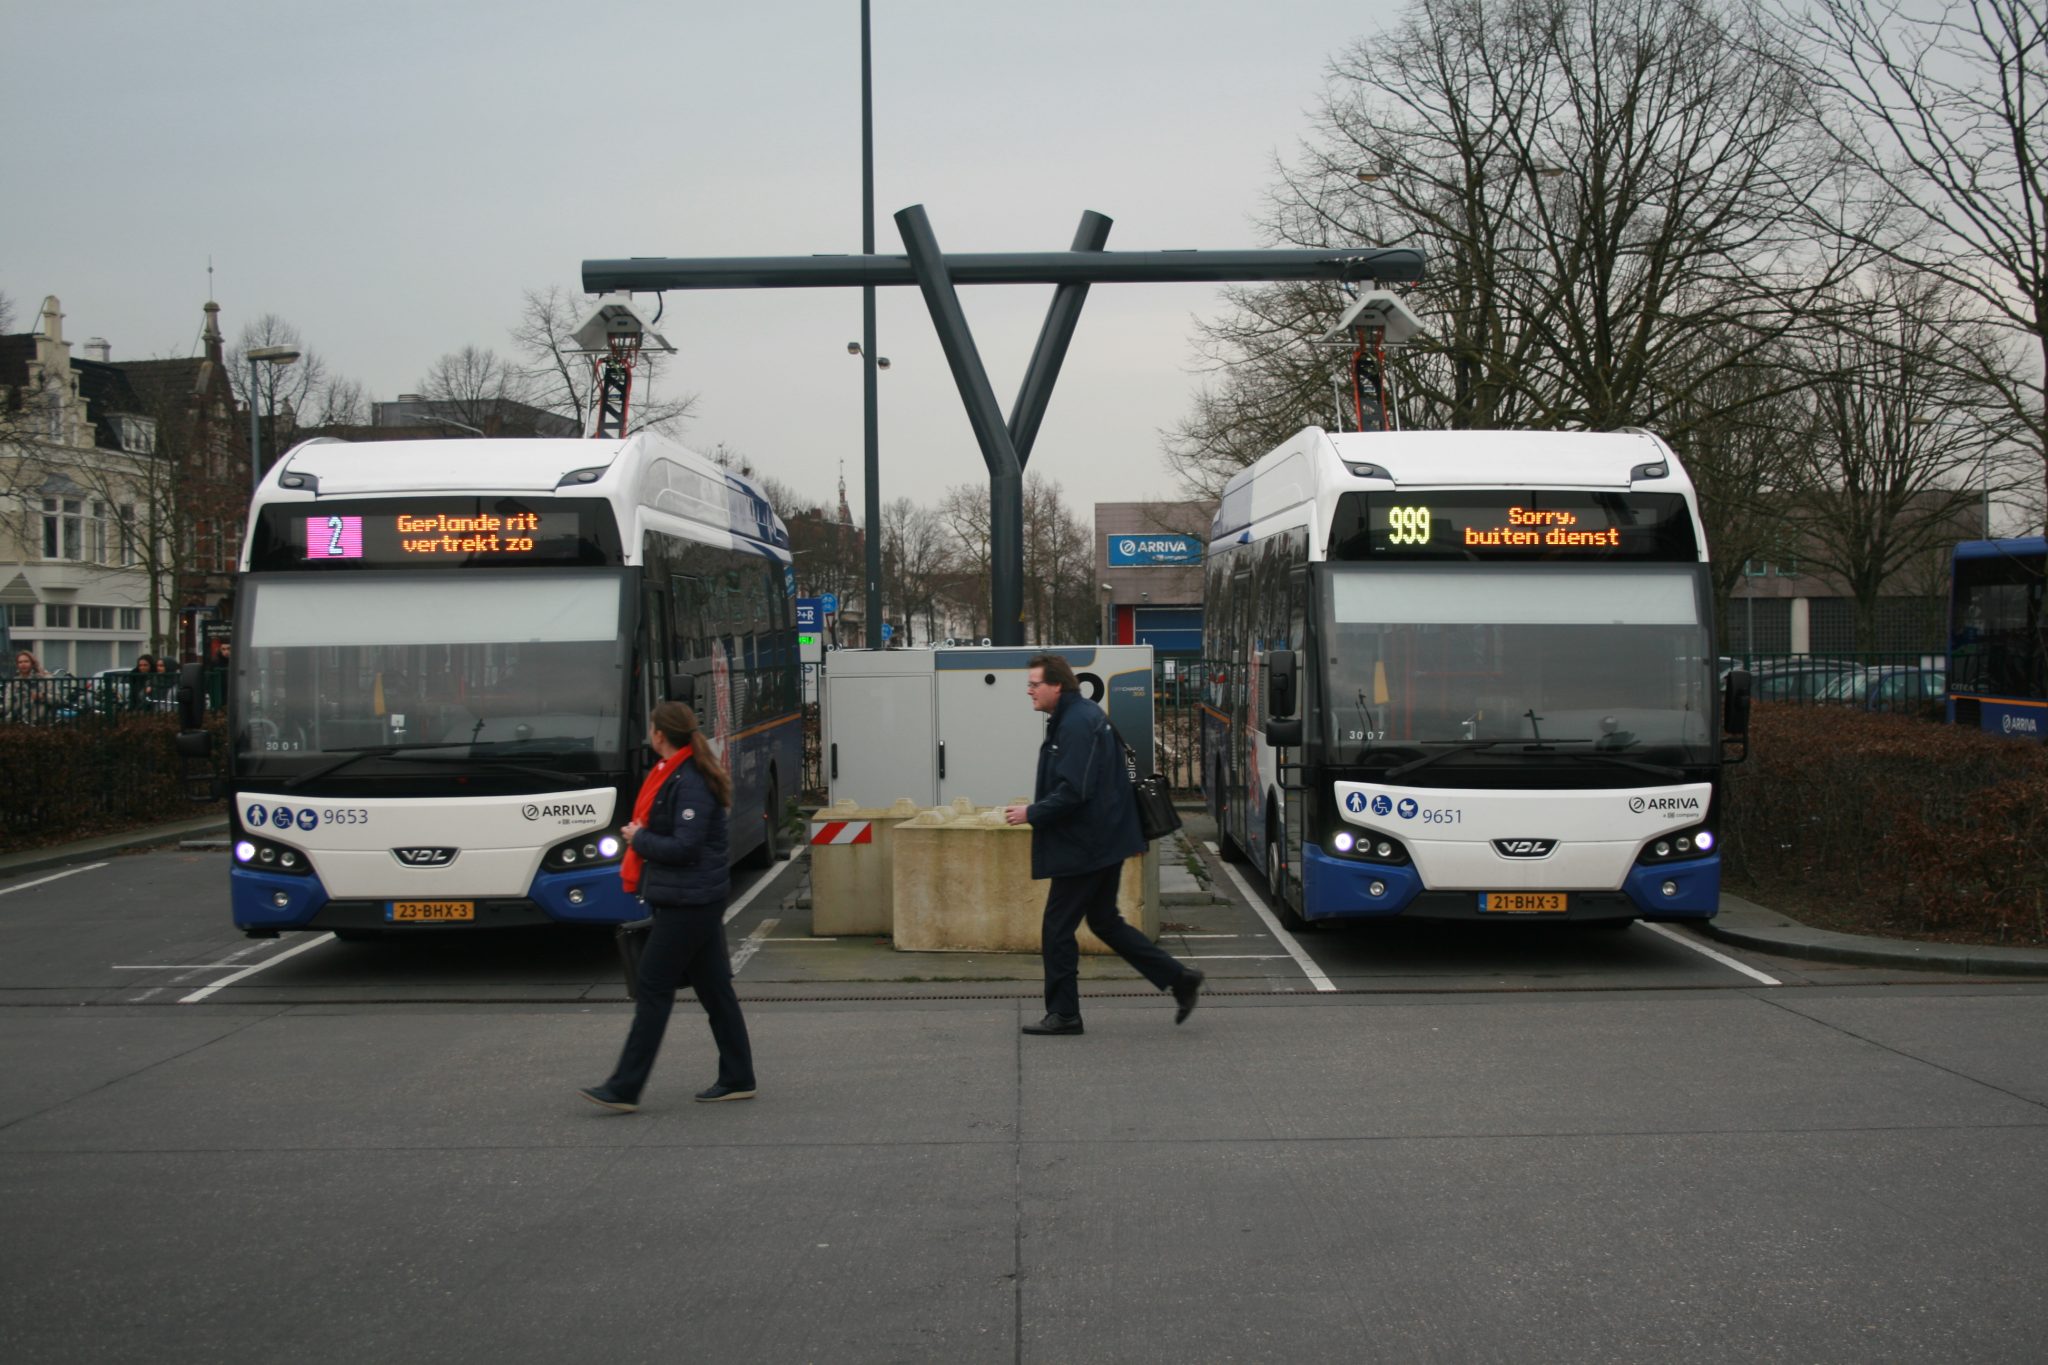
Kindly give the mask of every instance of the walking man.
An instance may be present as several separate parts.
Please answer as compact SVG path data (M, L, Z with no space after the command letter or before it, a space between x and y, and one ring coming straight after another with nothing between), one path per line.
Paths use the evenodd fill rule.
M1042 933L1047 1015L1039 1022L1022 1026L1031 1035L1081 1034L1084 1030L1079 1008L1077 927L1082 923L1158 988L1171 990L1177 1005L1175 1024L1184 1021L1195 1007L1204 975L1176 960L1121 918L1115 903L1124 860L1145 850L1130 779L1117 739L1101 707L1079 695L1078 680L1063 655L1037 655L1028 663L1027 690L1034 709L1047 715L1046 736L1040 750L1033 802L1005 808L1006 823L1032 826L1032 878L1050 880Z

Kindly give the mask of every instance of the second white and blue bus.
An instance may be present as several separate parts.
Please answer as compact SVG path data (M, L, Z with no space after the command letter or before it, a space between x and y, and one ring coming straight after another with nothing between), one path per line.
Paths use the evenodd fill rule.
M1204 785L1225 851L1263 869L1270 898L1291 926L1384 915L1467 920L1527 919L1624 927L1636 919L1708 918L1718 910L1724 721L1746 728L1747 676L1718 681L1707 548L1690 481L1665 443L1646 433L1421 432L1332 434L1311 427L1231 479L1221 498L1206 559Z

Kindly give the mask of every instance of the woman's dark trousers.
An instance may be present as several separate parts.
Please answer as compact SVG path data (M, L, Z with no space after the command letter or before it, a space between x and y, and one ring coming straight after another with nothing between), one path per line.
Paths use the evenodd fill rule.
M1051 878L1041 934L1047 1012L1064 1017L1079 1016L1078 970L1080 954L1076 938L1077 927L1085 921L1089 929L1157 988L1166 989L1182 981L1187 969L1120 916L1115 903L1123 866L1120 862L1100 871Z
M718 1083L735 1089L753 1089L756 1081L746 1026L734 988L723 923L724 903L709 905L653 907L654 922L640 960L634 1019L619 1062L607 1085L623 1097L636 1102L649 1077L671 1015L679 987L685 983L692 985L707 1016L719 1054Z

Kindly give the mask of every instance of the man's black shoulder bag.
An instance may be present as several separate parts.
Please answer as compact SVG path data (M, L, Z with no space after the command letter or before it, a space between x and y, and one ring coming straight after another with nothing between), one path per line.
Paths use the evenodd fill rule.
M1130 778L1142 836L1149 842L1162 838L1182 827L1182 821L1174 807L1164 777L1156 772L1141 776L1136 754L1112 724L1110 728L1123 755Z

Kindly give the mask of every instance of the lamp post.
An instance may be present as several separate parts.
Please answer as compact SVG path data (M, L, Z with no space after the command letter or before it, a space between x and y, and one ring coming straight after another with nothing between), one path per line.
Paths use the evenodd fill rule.
M865 573L866 645L870 650L882 648L880 539L881 499L879 485L876 299L873 285L863 288L864 507L867 530ZM870 0L861 0L861 97L863 256L875 255L871 35Z
M259 365L268 363L274 367L287 366L297 361L302 353L295 347L282 345L250 348L244 353L250 367L250 388L249 392L251 484L252 498L260 484L262 473L262 464L260 454L260 423L258 407ZM271 414L275 418L275 404Z

